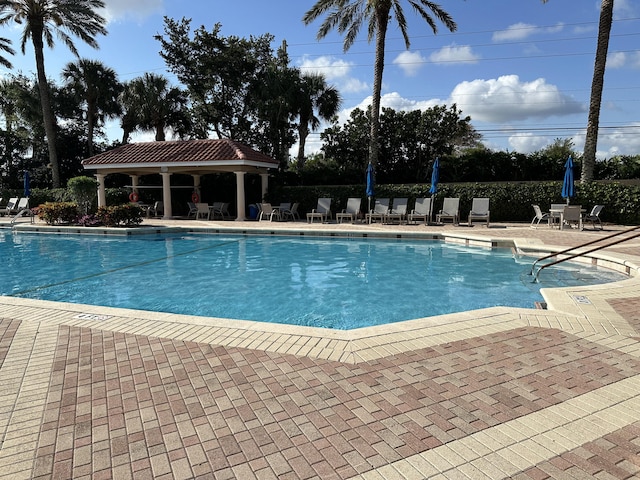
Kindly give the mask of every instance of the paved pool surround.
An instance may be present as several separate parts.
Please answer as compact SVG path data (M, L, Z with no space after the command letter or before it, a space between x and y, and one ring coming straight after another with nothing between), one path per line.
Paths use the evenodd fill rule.
M640 260L640 241L631 240L586 260L626 272L630 279L612 284L544 290L548 310L498 307L346 331L160 313L0 297L0 473L8 478L399 478L577 478L581 476L630 478L640 471L640 290L636 273ZM607 225L605 231L532 229L526 224L451 226L229 222L144 220L143 228L162 232L176 228L217 233L422 237L479 246L507 246L534 256L587 241L625 227ZM16 228L46 230L43 225L24 223ZM139 234L144 229L117 229L117 234ZM104 228L91 233L105 235Z

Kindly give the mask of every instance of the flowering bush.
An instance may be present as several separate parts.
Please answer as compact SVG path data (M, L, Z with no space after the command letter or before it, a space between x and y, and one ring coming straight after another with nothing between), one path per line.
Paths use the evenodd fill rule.
M38 217L50 225L59 224L71 224L76 222L79 214L78 205L74 202L62 202L52 203L48 202L33 209L34 213L38 215Z
M84 215L80 217L77 221L78 225L87 227L98 226L102 225L102 220L95 215L91 214L87 214L89 215Z
M142 222L143 210L136 204L124 204L124 205L100 207L95 216L106 226L112 227L115 226L137 226Z

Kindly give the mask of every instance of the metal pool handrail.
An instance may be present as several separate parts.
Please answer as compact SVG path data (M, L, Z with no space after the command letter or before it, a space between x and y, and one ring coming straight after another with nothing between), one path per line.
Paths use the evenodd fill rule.
M615 237L622 234L631 232L640 229L640 225L591 241L557 252L538 258L533 264L529 275L535 274L532 282L536 282L539 274L544 268L561 263L565 261L597 251L611 246L616 245L635 238L640 237L640 233L611 242L603 245L599 245L594 248L576 253L541 266L534 274L534 270L537 262L570 252L579 248L581 248Z

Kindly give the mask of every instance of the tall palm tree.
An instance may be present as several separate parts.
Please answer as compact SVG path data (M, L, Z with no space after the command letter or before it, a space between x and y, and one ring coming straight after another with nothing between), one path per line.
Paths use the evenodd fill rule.
M311 131L317 129L320 125L320 121L324 120L328 121L338 113L342 100L338 90L333 86L327 85L325 78L322 74L315 74L309 73L301 75L300 84L300 96L298 100L298 112L299 120L298 127L299 145L297 157L297 167L300 172L304 166L305 156L305 149L306 139Z
M94 152L93 140L95 128L104 123L105 119L117 116L121 111L119 96L122 86L118 80L116 72L98 61L86 59L80 59L75 62L68 63L61 72L66 84L85 107L88 133L87 137L88 147L88 156L93 156Z
M352 46L363 23L368 20L368 39L370 43L375 37L375 52L373 94L372 98L369 153L369 160L375 167L378 159L378 151L379 121L382 80L384 65L386 35L390 19L393 15L403 36L406 48L409 49L410 43L407 31L407 24L401 0L318 0L303 17L303 22L307 25L323 15L328 14L317 32L317 38L322 40L332 29L336 28L340 34L345 33L343 48L345 52ZM437 34L437 26L434 17L444 24L449 31L453 32L458 28L451 16L438 5L428 0L405 0L413 9L431 28L433 32Z
M121 123L123 130L123 143L127 143L131 133L137 129L145 131L155 131L155 141L164 141L166 137L165 130L170 127L181 136L186 136L190 127L190 121L188 109L188 99L185 93L177 87L171 87L167 78L161 75L146 73L141 77L137 78L125 84L122 100L124 111Z
M11 46L11 40L0 36L0 51L2 51L13 55L15 52ZM13 68L11 62L1 55L0 54L0 65L1 65L9 69Z
M96 35L108 33L104 27L106 20L96 12L105 6L103 0L0 0L0 25L6 25L12 21L22 27L21 50L24 55L27 41L31 39L35 54L37 74L44 123L52 172L53 187L60 187L60 174L56 148L55 119L52 109L49 88L46 76L44 60L44 43L50 48L54 47L54 33L77 57L78 53L69 33L76 36L92 47L97 48Z
M599 120L604 83L604 79L610 34L612 26L614 0L602 0L601 7L596 52L592 82L585 140L581 178L581 183L586 183L593 180L597 147L599 124ZM542 0L545 4L549 0Z

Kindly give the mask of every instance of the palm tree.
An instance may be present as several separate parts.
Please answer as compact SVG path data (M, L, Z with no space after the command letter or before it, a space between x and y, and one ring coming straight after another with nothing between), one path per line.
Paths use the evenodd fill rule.
M608 48L613 16L614 0L602 0L601 6L596 53L592 81L586 133L585 140L581 178L581 183L586 183L592 181L594 177L595 162L596 156L600 113ZM542 0L545 4L549 0Z
M15 52L11 46L11 40L6 38L0 37L0 51L2 51L13 55ZM1 65L11 70L13 64L1 55L0 54L0 65Z
M303 22L307 25L326 13L327 16L318 31L317 38L322 40L332 29L337 28L339 33L346 33L343 46L345 52L352 46L363 23L368 19L368 38L369 42L375 38L375 54L373 92L371 110L369 160L375 167L378 159L378 139L381 91L384 62L386 34L390 19L393 14L403 36L406 48L409 49L410 43L407 31L407 23L402 5L402 0L318 0L314 6L304 15ZM449 31L454 32L458 27L449 14L438 5L428 0L406 0L414 10L431 28L433 32L437 34L437 25L432 15L445 25Z
M162 141L166 140L165 129L172 128L179 136L184 137L190 129L190 119L187 107L188 99L184 92L176 87L170 87L168 79L164 76L146 72L143 77L138 77L125 85L121 101L124 107L124 112L121 123L123 130L123 143L127 143L131 133L137 129L145 131L155 130L155 141Z
M114 70L97 61L85 59L80 59L74 63L70 62L63 69L62 76L66 84L85 107L88 132L87 140L88 144L88 156L93 156L94 152L93 138L95 128L104 123L105 119L117 116L122 111L118 100L122 87Z
M306 140L311 130L316 130L320 125L320 120L328 121L338 113L341 103L341 97L338 91L335 87L327 85L324 76L320 74L312 74L310 73L301 75L300 88L300 96L298 102L298 110L299 122L298 127L299 145L297 157L297 165L298 171L301 171L304 165L305 157L305 148Z
M78 53L69 34L76 36L92 47L97 48L96 34L107 34L104 24L106 20L96 12L105 6L103 0L0 0L0 25L5 25L12 21L22 27L21 50L24 55L27 41L31 39L34 50L43 117L52 173L53 187L60 187L60 176L55 137L55 119L52 109L44 62L44 42L50 48L54 47L54 33L77 57Z

